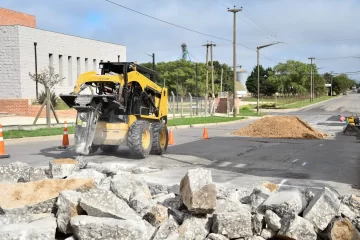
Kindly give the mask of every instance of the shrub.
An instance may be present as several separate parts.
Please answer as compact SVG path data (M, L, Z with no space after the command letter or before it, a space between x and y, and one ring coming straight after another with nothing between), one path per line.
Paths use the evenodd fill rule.
M55 93L55 92L52 91L50 94L50 96L51 102L54 108L58 105L58 98ZM38 101L41 104L43 104L46 99L46 94L43 90L40 94L39 92Z

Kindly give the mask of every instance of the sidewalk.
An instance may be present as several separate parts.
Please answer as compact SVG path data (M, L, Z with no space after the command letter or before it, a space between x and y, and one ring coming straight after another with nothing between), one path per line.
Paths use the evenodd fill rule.
M15 116L11 116L7 117L0 117L0 123L3 126L22 125L22 126L27 125L32 125L35 119L35 117L31 117ZM66 122L71 123L75 122L75 118L59 118L59 123L64 123L64 121L68 121ZM46 124L46 118L39 118L37 122L37 124ZM52 118L51 121L52 124L56 123L56 122L55 118Z

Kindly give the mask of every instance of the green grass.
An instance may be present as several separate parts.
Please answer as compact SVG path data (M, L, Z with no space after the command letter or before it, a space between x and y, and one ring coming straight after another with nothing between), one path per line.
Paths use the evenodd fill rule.
M41 128L43 129L29 130L14 130L4 131L4 138L7 139L21 138L32 137L46 136L61 135L63 134L64 130L63 128ZM68 132L69 134L73 134L75 129L73 126L69 126L68 128Z
M239 112L239 116L258 116L256 110L253 110L253 107L250 105L246 105L248 106L244 106L240 108ZM266 114L260 113L259 116L263 116Z
M210 116L211 117L206 117L182 118L170 119L168 122L168 126L176 126L185 125L202 124L211 123L228 122L244 119L244 117L236 117L238 118L228 117Z
M23 138L30 137L51 136L58 135L62 135L64 130L63 128L41 128L43 129L31 130L12 130L4 131L4 138L7 139ZM168 122L168 126L173 126L188 125L199 124L212 123L227 122L244 119L244 117L239 117L235 118L231 117L225 117L212 116L208 117L202 117L186 118L182 118L170 119ZM75 126L68 126L68 134L74 134L75 130Z
M313 100L315 101L311 102L308 100L307 100L296 102L289 104L281 106L281 108L286 109L291 109L300 108L317 103L327 100L331 98L330 96L325 96L321 97Z

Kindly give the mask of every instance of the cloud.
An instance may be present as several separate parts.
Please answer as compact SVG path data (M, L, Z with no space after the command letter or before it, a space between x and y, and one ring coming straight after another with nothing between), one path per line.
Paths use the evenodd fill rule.
M200 46L208 41L212 41L218 45L214 49L214 59L232 65L233 53L232 44L233 16L223 5L232 7L231 1L243 6L243 11L238 13L237 24L237 41L253 49L252 51L237 45L237 62L250 72L256 64L256 46L267 44L274 41L282 41L286 43L262 49L261 63L265 66L273 66L288 59L294 59L309 62L308 57L312 56L316 57L315 63L321 68L320 72L330 71L343 72L360 70L360 59L348 58L343 59L319 60L324 58L360 55L359 33L360 5L359 0L306 0L302 1L290 0L259 0L255 1L225 0L158 0L154 1L138 0L111 0L127 7L181 26L224 38L230 41L219 40L181 29L136 13L120 7L103 0L80 0L74 1L68 0L56 1L34 0L30 1L24 0L1 0L0 7L7 8L31 14L36 15L38 28L127 45L127 60L142 62L151 61L150 57L145 54L155 52L157 61L177 60L181 55L181 44L186 43L193 59L199 61L205 61L205 48Z

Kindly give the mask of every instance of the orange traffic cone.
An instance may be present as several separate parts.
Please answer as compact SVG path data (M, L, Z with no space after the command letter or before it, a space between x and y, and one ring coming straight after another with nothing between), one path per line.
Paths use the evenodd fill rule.
M10 155L5 153L5 148L3 136L2 126L0 123L0 159L5 158L9 158L10 156Z
M68 147L69 145L68 130L67 126L67 122L65 120L64 125L64 130L62 144L62 148L64 149Z
M175 145L173 134L172 129L170 129L168 141L168 145Z
M207 128L205 126L204 128L203 135L202 139L209 139L208 134Z

